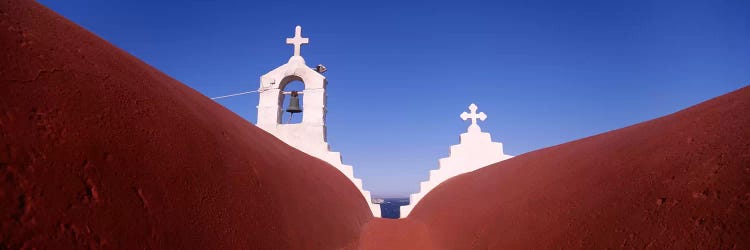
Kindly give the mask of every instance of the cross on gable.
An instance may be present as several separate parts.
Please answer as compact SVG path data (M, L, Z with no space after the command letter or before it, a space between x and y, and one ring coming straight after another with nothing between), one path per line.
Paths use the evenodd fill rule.
M469 126L468 131L470 132L475 131L479 132L481 130L477 124L477 119L484 121L487 117L487 116L484 112L476 113L476 111L478 108L473 102L469 107L470 113L464 112L459 116L463 120L471 119L472 124Z
M294 45L294 56L300 56L301 46L301 45L305 44L309 44L309 38L303 38L301 35L301 26L296 26L295 31L295 36L292 38L287 38L286 40L286 44L290 44Z

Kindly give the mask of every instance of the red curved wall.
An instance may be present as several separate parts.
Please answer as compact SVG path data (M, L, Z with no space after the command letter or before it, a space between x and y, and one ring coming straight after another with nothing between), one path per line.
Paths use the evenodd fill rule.
M16 249L21 247L47 249L89 248L152 249L326 249L356 246L361 226L372 218L369 209L354 185L342 174L328 164L297 151L198 93L40 5L30 1L1 1L0 7L0 166L0 248Z

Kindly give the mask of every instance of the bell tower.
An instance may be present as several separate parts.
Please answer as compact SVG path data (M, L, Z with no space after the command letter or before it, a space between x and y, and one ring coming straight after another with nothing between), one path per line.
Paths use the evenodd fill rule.
M327 142L325 121L326 115L326 94L327 80L322 74L324 67L320 66L314 69L307 66L304 59L301 55L301 46L309 43L309 38L302 38L301 26L296 26L294 37L286 39L286 43L294 46L294 53L286 64L274 69L260 77L259 100L257 116L257 126L272 134L286 143L310 155L325 161L334 166L350 179L360 191L376 217L380 217L380 206L372 203L370 193L363 189L361 180L354 177L352 166L342 164L340 152L331 152ZM301 81L305 89L294 94L303 96L302 111L302 122L293 124L283 124L282 119L285 110L282 106L284 98L294 93L290 91L285 91L285 86L294 81Z
M326 78L320 73L307 66L300 54L301 46L309 43L309 38L301 37L301 27L297 25L294 38L287 38L287 44L294 44L294 53L287 63L269 72L261 77L260 81L257 125L263 129L275 135L289 144L302 150L316 148L326 141L325 115L326 111L326 99L325 88L327 84ZM304 101L302 109L302 122L297 124L282 124L282 117L284 113L283 100L292 92L284 92L286 85L294 81L303 82L304 90L298 93L304 97Z

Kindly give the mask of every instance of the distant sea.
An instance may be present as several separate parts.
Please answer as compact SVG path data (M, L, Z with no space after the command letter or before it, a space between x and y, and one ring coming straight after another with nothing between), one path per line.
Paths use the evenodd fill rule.
M387 218L396 219L400 218L400 206L409 205L409 197L404 197L402 198L380 198L374 199L380 203L381 209L381 214L382 218Z

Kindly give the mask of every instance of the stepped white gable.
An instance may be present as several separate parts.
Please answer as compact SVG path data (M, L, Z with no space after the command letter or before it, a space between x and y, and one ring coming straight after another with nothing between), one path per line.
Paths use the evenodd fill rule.
M460 135L460 143L450 147L450 156L439 160L439 168L436 170L431 170L429 176L429 180L420 183L420 192L410 196L410 205L400 207L400 214L402 218L407 217L412 210L424 196L428 194L433 188L452 177L468 172L473 171L480 168L513 157L503 153L503 144L498 142L493 142L490 133L482 132L476 121L479 120L484 121L487 117L483 112L477 113L477 106L472 103L469 107L470 113L464 112L459 117L464 120L470 119L471 123L466 132Z

